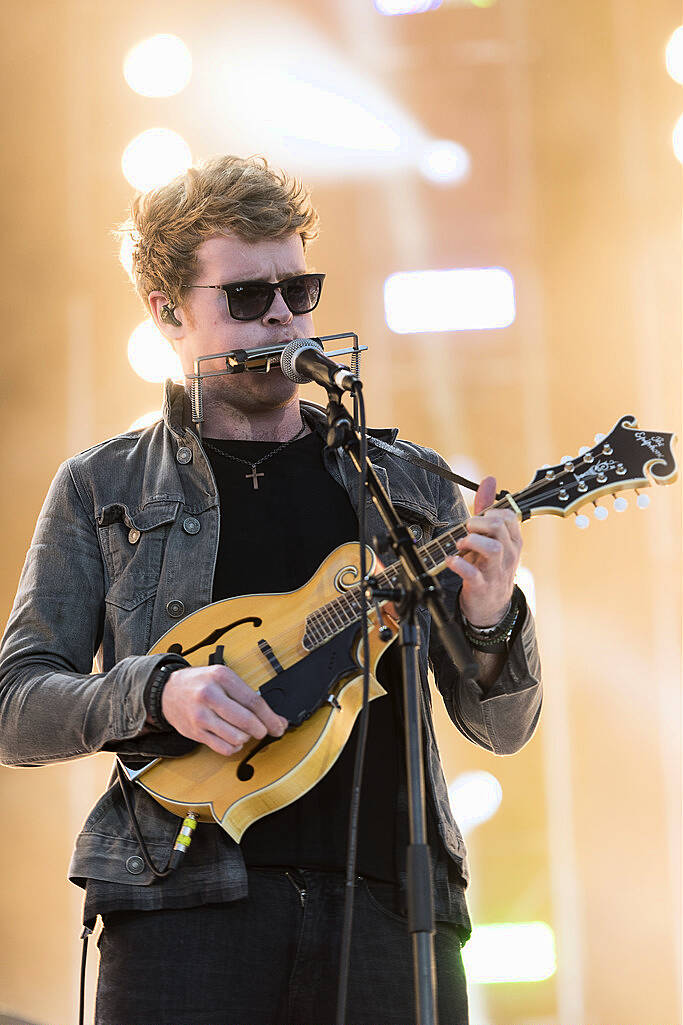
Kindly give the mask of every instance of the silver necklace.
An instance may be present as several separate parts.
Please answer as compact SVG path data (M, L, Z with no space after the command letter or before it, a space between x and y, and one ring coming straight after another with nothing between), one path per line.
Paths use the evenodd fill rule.
M236 462L240 462L251 467L251 472L245 475L245 479L252 479L254 491L259 489L258 478L266 476L263 472L257 473L256 468L275 455L300 438L307 429L307 425L302 423L302 427L296 435L273 450L255 462L250 461L233 455L206 441L203 442L204 447L221 456Z

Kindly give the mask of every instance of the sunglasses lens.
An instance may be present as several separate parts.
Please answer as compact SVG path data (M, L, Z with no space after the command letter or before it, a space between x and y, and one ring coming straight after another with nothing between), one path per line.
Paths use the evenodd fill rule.
M233 319L246 320L256 319L263 315L270 304L273 294L267 284L255 282L232 287L227 293L229 309Z
M276 286L265 282L248 282L229 286L224 286L230 314L234 319L246 321L261 318L270 307L274 299ZM303 275L287 279L279 285L283 298L290 311L296 315L312 311L319 301L323 275Z
M312 276L301 277L291 279L282 285L282 292L286 303L292 313L301 314L312 311L319 301L321 286L320 278Z

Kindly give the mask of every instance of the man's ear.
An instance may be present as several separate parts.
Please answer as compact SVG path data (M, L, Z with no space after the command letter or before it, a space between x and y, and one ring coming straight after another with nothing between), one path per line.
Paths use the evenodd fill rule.
M154 291L149 294L148 298L151 314L158 328L170 342L178 341L183 332L177 330L184 327L182 310L171 301L166 294L160 291Z

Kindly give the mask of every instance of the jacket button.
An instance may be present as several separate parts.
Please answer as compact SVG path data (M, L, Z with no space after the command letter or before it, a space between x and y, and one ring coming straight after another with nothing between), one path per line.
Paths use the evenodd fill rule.
M126 861L126 870L130 873L135 875L140 874L144 871L144 862L142 858L138 856L130 856Z
M416 524L412 524L409 528L414 540L419 542L422 538L423 534L422 527Z
M171 618L178 619L183 617L185 612L185 608L182 601L174 599L168 602L166 606L167 612Z
M200 522L197 518L188 516L183 521L182 528L188 534L193 535L198 533L201 527Z
M135 544L139 540L141 535L139 530L136 528L130 528L128 535L128 539L131 544Z
M176 455L176 459L178 463L183 464L189 464L192 460L192 452L190 448L183 446L178 448Z

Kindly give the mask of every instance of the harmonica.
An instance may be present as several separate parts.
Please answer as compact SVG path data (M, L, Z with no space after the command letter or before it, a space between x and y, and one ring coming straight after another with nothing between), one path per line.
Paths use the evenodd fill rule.
M280 366L280 358L289 342L274 345L232 350L200 357L194 361L194 373L186 378L191 382L192 418L195 423L203 421L203 407L201 385L202 380L208 377L246 372L267 373ZM332 358L343 355L351 355L350 368L355 376L359 375L361 352L367 351L367 345L359 345L357 334L349 332L327 336L315 336L311 341L317 342L325 349L324 343L344 339L352 339L352 344L333 351L326 351L326 355ZM203 370L200 364L210 360L224 361L222 367L216 370Z

